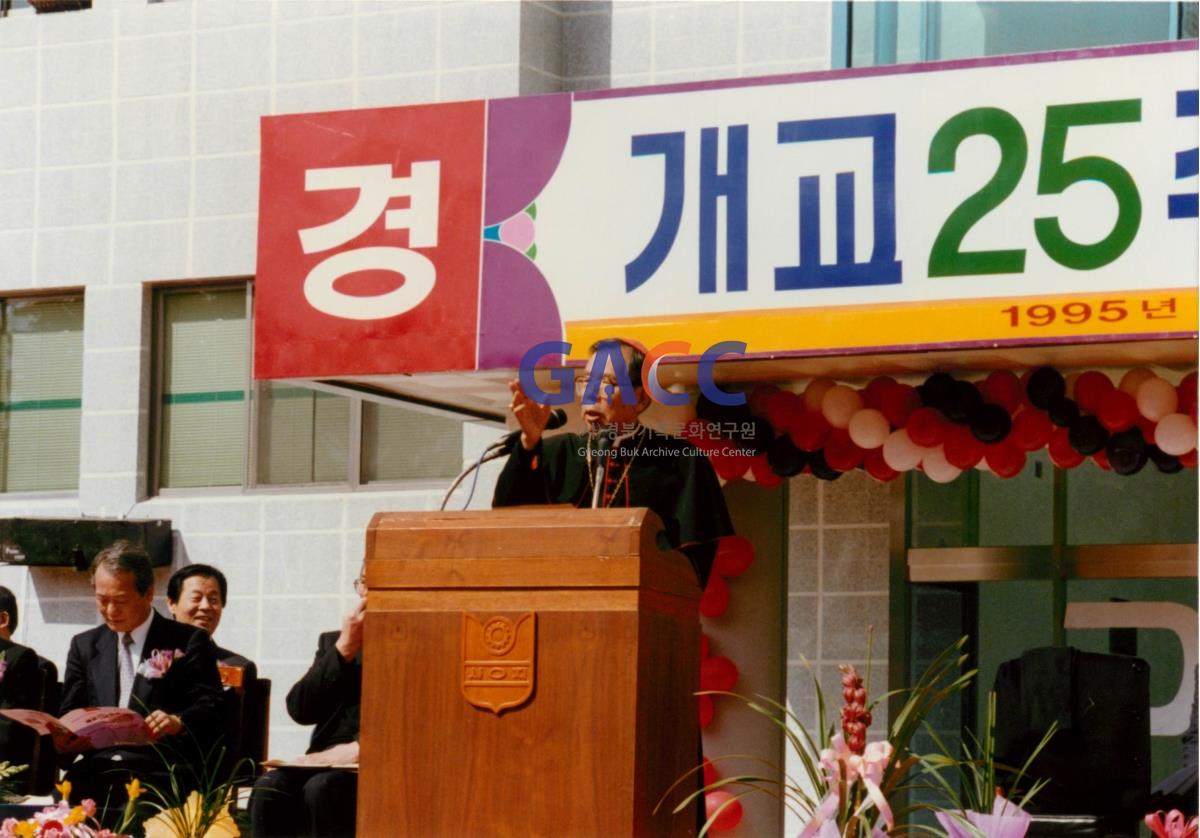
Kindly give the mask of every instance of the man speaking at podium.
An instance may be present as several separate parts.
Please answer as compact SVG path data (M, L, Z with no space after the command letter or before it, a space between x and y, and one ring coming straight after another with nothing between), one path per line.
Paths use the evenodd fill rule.
M551 414L551 408L529 398L517 380L510 383L513 398L509 406L522 431L496 485L493 507L568 503L580 508L649 507L665 523L665 547L678 549L690 559L702 587L706 584L715 553L717 538L733 533L720 484L706 456L683 439L655 432L639 423L639 416L651 402L641 383L645 350L630 340L614 338L599 341L590 348L587 375L576 389L588 435L569 433L542 438ZM619 353L628 376L621 375L613 362ZM599 387L585 385L600 380Z

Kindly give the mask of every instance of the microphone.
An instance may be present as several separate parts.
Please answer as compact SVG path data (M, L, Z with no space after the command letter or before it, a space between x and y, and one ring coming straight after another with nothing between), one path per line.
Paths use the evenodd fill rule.
M519 444L519 440L522 433L522 429L516 429L490 445L488 450L499 449L508 450ZM548 420L543 430L556 430L567 423L567 413L561 408L554 408L550 412Z
M504 436L486 448L476 461L460 472L443 497L439 510L444 510L450 498L456 489L469 474L476 471L476 481L478 476L477 471L481 465L506 455L518 444L522 431L519 429ZM562 408L555 408L550 413L544 430L552 430L563 426L567 421L567 414ZM471 490L472 496L474 491L474 481Z
M611 427L606 427L597 432L594 437L588 440L588 445L594 445L597 458L592 478L593 482L593 495L591 507L595 509L601 508L601 501L603 494L603 487L605 472L605 466L615 440L615 430Z

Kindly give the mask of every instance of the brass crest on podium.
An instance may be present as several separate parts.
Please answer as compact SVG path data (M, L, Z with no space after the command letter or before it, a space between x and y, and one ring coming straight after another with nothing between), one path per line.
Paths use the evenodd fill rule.
M518 706L526 702L532 694L535 675L536 612L528 612L515 617L498 615L482 618L463 612L462 633L462 675L461 684L463 695L470 704L499 714L502 710Z

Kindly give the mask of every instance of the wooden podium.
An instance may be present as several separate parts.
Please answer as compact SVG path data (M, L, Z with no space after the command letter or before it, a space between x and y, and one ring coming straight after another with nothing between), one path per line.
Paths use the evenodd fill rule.
M368 612L365 625L360 771L357 824L360 836L565 836L694 835L695 810L672 814L673 807L698 784L685 780L654 815L660 797L698 761L699 586L685 556L656 547L659 518L647 509L584 510L538 507L450 513L379 513L367 533Z

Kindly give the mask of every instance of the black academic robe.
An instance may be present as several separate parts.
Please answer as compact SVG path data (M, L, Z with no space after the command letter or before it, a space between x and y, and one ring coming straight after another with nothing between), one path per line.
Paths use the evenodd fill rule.
M309 753L325 750L335 745L356 741L358 737L361 699L362 667L361 651L352 661L346 662L335 647L339 631L321 633L313 663L305 674L288 692L286 703L289 714L299 725L316 725L310 741Z
M715 540L733 532L720 483L706 456L684 440L640 427L633 437L620 442L605 463L610 506L648 507L663 520L665 546L682 550L692 562L702 587L706 584L715 551ZM592 506L592 478L586 457L591 437L568 433L543 438L531 452L517 443L497 481L493 502L493 507L566 503L582 508ZM599 457L593 451L593 468Z
M28 647L0 638L0 654L5 662L5 671L0 680L0 709L39 709L43 680L36 653ZM25 726L0 716L0 762L6 761L14 765L30 765L36 737L35 732Z

